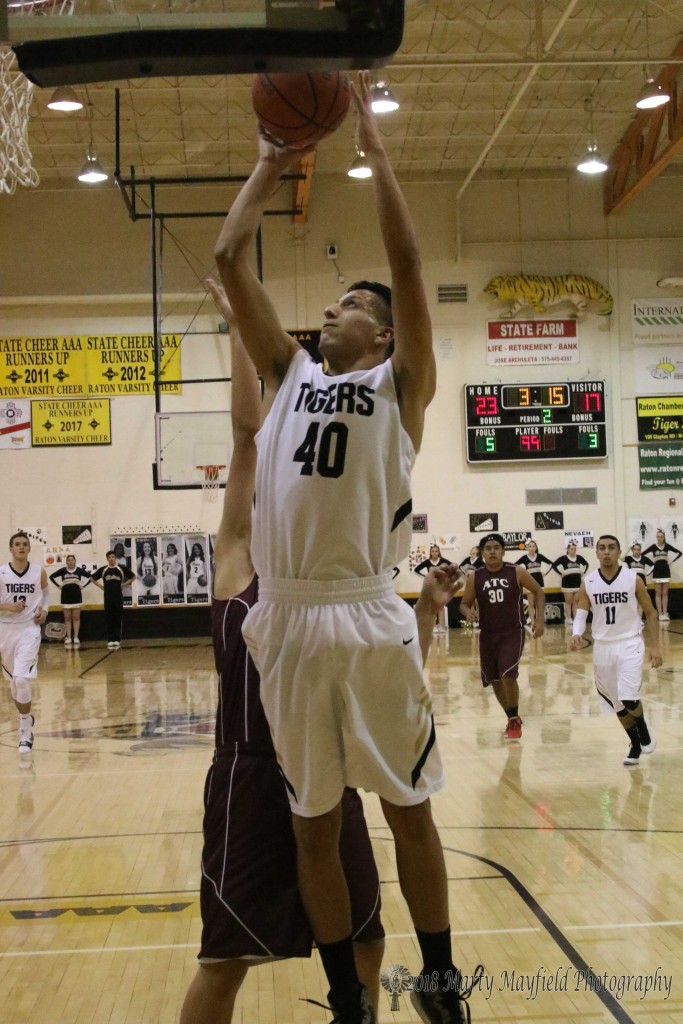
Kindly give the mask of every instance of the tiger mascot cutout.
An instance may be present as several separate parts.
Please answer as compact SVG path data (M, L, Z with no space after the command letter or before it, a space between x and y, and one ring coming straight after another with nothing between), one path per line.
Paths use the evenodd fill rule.
M574 316L585 313L590 301L597 301L602 304L597 314L608 317L613 311L613 299L609 291L592 278L583 275L573 274L554 276L517 274L493 277L483 291L498 301L512 301L510 309L502 313L500 317L513 317L523 306L531 306L539 313L545 312L545 307L567 301L572 302L575 308Z

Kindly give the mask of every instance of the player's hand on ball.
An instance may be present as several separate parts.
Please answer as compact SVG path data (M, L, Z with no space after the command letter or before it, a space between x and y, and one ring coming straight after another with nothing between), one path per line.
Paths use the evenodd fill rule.
M577 635L572 635L570 639L569 645L570 649L576 651L581 649L583 645L583 640L581 636Z
M259 159L274 166L282 175L294 161L306 155L315 149L315 143L304 147L283 146L278 143L259 125L258 143L259 151Z

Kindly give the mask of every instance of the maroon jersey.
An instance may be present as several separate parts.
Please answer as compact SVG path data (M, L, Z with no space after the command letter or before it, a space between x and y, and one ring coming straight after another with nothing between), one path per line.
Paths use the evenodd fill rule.
M288 798L259 696L259 678L241 633L243 620L259 595L256 575L246 589L231 599L212 601L213 640L219 683L215 754L205 783L201 887L202 938L200 960L310 956L313 936L298 892L296 847ZM344 790L340 852L350 892L354 940L371 941L382 938L380 886L360 797L354 790Z
M258 579L255 575L248 587L240 594L226 600L220 600L214 597L212 601L212 627L216 669L219 677L218 702L215 740L217 752L229 745L232 753L236 744L245 751L275 755L269 727L261 705L259 676L242 636L242 624L248 612L258 599Z
M474 580L480 627L482 632L503 633L524 628L522 589L518 584L515 564L503 563L502 567L494 572L483 566L475 570Z

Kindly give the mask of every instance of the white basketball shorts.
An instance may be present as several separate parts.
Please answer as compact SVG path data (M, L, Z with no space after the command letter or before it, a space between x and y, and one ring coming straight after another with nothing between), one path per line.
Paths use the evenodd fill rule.
M9 683L12 696L16 700L15 679L34 679L37 674L37 665L41 639L41 628L35 623L24 623L15 625L3 623L0 627L0 657L4 674Z
M387 576L342 581L259 580L259 600L246 617L242 632L261 676L261 696L294 813L307 817L322 815L338 804L345 786L373 791L391 803L404 806L421 803L445 783L435 736L430 695L425 687L415 613L395 592Z
M642 683L642 674L645 650L645 645L641 635L623 640L606 642L594 641L593 659L595 686L605 709L618 712L624 708L623 700L638 700Z

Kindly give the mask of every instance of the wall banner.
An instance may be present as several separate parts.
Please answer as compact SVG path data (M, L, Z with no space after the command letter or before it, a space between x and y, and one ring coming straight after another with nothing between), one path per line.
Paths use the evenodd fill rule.
M480 532L494 532L498 531L498 513L469 513L469 528L471 533Z
M26 449L31 447L31 415L30 402L26 401L0 400L0 449Z
M500 320L487 322L487 365L536 365L556 363L577 363L580 358L576 319L541 319L537 320Z
M536 531L545 530L555 530L564 529L564 515L563 511L539 511L534 514L534 527Z
M37 447L42 446L111 445L111 419L109 399L93 400L51 401L32 401L32 444Z
M671 441L683 441L683 396L660 397L655 396L636 397L636 405L638 440L642 442Z
M655 299L638 299L632 301L632 335L634 345L654 345L665 346L670 344L683 343L683 299L657 298Z
M640 490L650 490L659 488L678 489L683 488L683 446L679 444L661 442L657 444L638 445L640 477Z
M154 356L154 340L151 334L138 335L68 336L38 338L34 337L0 337L0 398L43 398L144 395L153 394L155 377ZM162 335L161 374L163 391L167 393L181 393L181 384L163 385L163 379L176 380L181 379L181 334Z
M505 551L522 551L526 550L526 543L531 537L530 531L512 531L508 532L504 531L501 533L505 543Z

